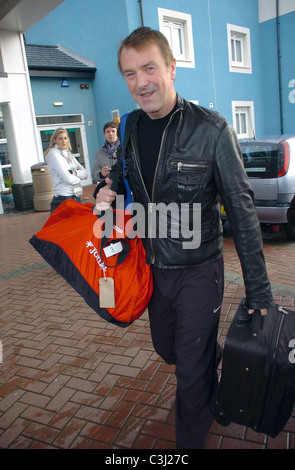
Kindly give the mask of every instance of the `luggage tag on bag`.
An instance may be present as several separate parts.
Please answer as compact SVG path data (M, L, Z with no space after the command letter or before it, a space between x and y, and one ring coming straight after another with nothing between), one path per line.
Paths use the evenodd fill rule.
M100 308L115 308L115 304L114 283L114 279L109 277L104 277L99 279L99 302Z
M118 242L110 244L110 245L104 248L103 248L106 258L113 256L121 252L123 249L122 243L119 240Z
M115 308L114 278L106 277L104 274L104 277L99 279L99 300L100 308ZM122 243L120 241L111 244L103 249L106 257L107 258L113 256L121 252L123 249Z

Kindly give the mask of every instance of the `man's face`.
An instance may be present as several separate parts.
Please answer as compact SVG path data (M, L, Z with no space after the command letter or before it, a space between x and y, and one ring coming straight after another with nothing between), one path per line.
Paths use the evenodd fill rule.
M166 116L173 108L176 102L176 93L174 87L174 81L176 69L175 60L168 68L159 48L156 44L152 44L140 51L130 48L124 47L121 52L120 60L123 76L127 84L130 94L139 106L148 114L151 119L157 119Z
M107 127L104 132L104 135L107 141L110 145L114 145L118 139L117 134L117 129L112 127Z

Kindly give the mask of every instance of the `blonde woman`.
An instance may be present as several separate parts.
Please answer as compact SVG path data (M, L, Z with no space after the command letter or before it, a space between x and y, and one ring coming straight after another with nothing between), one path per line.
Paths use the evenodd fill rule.
M85 169L74 157L71 152L71 146L67 130L63 128L58 128L53 133L50 140L49 148L45 153L45 159L51 173L53 184L54 197L51 203L51 213L65 200L70 198L80 202L80 197L82 194L82 187L80 181L87 178L87 173Z

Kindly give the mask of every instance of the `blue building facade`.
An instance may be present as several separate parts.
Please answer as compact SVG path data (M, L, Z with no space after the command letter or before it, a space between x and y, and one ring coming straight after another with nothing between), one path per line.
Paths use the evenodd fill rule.
M272 17L260 23L261 51L262 86L263 102L263 116L266 134L295 133L295 52L294 48L295 40L295 4L292 8L283 10L283 14L276 16L272 15Z
M104 142L102 126L116 115L121 116L136 106L129 94L123 79L117 70L117 51L121 41L133 30L142 24L163 31L169 39L177 57L176 90L180 95L205 107L216 109L232 123L240 137L271 134L295 133L295 66L294 53L295 33L295 0L182 0L140 0L66 0L26 33L27 44L53 45L59 44L94 62L96 67L96 73L87 91L80 88L81 80L68 78L69 87L62 88L58 79L30 77L36 115L63 114L83 114L88 146L90 167L93 163L95 152ZM53 101L63 102L63 107L52 110Z

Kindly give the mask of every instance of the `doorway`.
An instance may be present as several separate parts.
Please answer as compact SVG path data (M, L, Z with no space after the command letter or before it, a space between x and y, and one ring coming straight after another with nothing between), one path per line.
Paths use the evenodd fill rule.
M81 181L82 186L92 185L91 170L89 160L85 125L82 113L76 115L58 115L38 116L36 117L38 130L39 130L42 144L43 152L49 147L50 138L54 130L60 127L65 128L68 132L72 149L72 154L87 171L88 176L87 179Z

